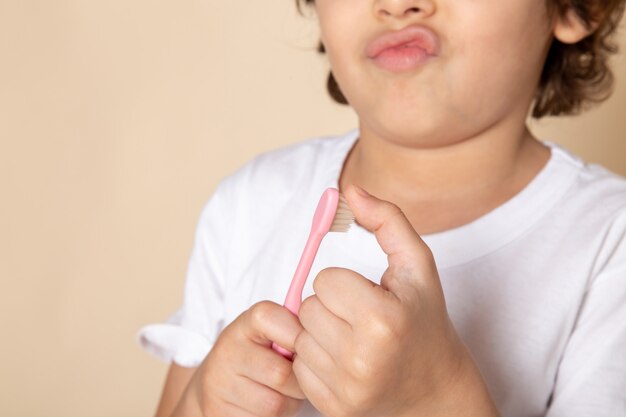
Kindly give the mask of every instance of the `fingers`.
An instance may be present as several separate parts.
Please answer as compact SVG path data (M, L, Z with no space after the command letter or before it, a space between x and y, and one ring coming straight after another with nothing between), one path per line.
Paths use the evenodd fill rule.
M233 384L226 388L223 398L228 404L228 408L232 408L234 416L239 416L246 417L251 416L264 417L287 416L294 416L303 404L303 400L295 399L287 397L275 391L270 388L248 378L242 376L235 379Z
M294 371L298 377L298 379L304 390L310 394L308 399L313 405L316 408L322 412L329 409L334 409L337 402L336 397L326 384L314 373L298 355L296 355L293 364ZM324 414L329 416L332 414Z
M242 356L241 364L238 366L239 374L268 387L282 394L295 399L306 399L306 395L302 392L292 368L292 362L283 357L267 347L254 344L246 348L246 354Z
M240 374L287 396L298 399L306 398L299 386L292 369L292 363L270 348L273 341L291 352L295 351L295 341L298 335L303 329L298 318L286 308L270 301L263 301L254 305L245 313L241 328L244 338L244 347L245 351L238 355L240 362L237 367Z
M318 378L327 388L334 389L336 385L336 376L340 368L333 359L313 338L310 333L303 331L298 337L296 344L296 357L315 373ZM302 381L298 380L299 384Z
M371 195L365 197L358 191L356 186L350 186L345 194L357 221L368 230L374 233L383 251L391 257L402 255L411 256L428 249L413 227L399 207L391 202L379 199Z
M381 282L381 285L388 284L389 290L397 294L401 294L406 286L405 284L419 284L429 282L435 277L436 266L431 251L415 230L407 218L398 206L388 201L382 200L370 195L365 196L358 191L360 188L353 185L347 189L345 196L356 219L365 228L374 233L381 248L388 256L389 271L394 278L387 283Z
M352 339L352 329L350 324L329 310L321 301L318 295L312 295L304 300L301 305L299 312L300 321L305 330L314 340L316 344L328 354L334 358L340 359L345 357L344 344L338 342ZM302 338L302 332L297 338ZM301 354L301 347L297 354ZM297 339L296 344L301 341Z
M330 313L342 319L350 326L368 322L369 315L373 308L379 307L388 302L393 295L386 291L378 285L352 270L343 268L329 267L319 272L313 283L314 291L320 302ZM299 314L301 323L303 319L301 311L302 305ZM309 322L309 326L314 324Z
M299 385L292 367L292 363L270 348L273 341L293 350L296 337L303 329L296 316L287 309L273 302L264 301L254 305L226 327L196 373L198 377L193 379L194 388L186 390L192 398L189 404L198 404L204 415L249 417L247 416L287 417L294 416L302 405L305 395Z
M246 338L260 345L270 347L273 342L292 352L294 351L294 344L297 336L303 328L297 317L284 307L273 302L269 301L262 301L252 306L245 314L243 318L244 324L241 328Z

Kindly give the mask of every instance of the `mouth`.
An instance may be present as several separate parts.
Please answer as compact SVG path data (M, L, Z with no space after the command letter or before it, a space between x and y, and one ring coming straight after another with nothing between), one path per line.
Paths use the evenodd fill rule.
M404 28L399 31L389 32L375 38L368 44L365 50L366 56L380 68L393 72L397 72L406 71L418 67L433 57L437 56L439 52L439 41L437 36L432 30L420 25L413 25Z

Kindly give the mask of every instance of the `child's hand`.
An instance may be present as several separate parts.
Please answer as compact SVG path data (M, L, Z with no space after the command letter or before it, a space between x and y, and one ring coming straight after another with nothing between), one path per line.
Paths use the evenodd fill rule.
M314 281L315 295L306 298L299 311L300 321L304 328L295 341L294 372L309 401L326 416L426 416L479 415L483 417L497 414L483 381L468 352L458 336L448 316L442 289L433 256L399 208L390 203L371 196L363 197L352 187L346 191L346 198L358 222L373 233L388 257L389 266L382 277L380 286L349 269L329 268L321 271Z
M288 309L269 301L264 301L256 304L242 314L223 330L213 348L194 374L173 416L239 416L284 417L296 415L303 404L304 394L299 386L292 369L292 363L271 349L271 342L275 341L292 352L295 339L303 329L298 320Z

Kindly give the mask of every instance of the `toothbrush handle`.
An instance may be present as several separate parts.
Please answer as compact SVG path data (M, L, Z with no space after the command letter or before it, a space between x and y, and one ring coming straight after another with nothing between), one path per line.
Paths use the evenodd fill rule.
M309 236L289 288L284 304L284 306L297 316L302 300L303 289L324 234L312 230ZM272 348L290 361L293 357L293 353L283 348L276 343L272 343Z
M284 306L288 308L291 312L297 315L302 301L302 297L303 289L323 237L323 235L312 231L307 241L288 291L285 301Z

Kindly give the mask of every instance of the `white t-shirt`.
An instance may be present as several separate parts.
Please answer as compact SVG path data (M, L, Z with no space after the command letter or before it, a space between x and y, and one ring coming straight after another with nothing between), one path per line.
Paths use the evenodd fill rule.
M516 196L475 221L447 231L421 236L434 253L451 319L476 361L503 417L547 416L551 417L626 416L626 180L597 165L588 165L555 143L545 142L551 149L551 158L541 172ZM282 304L305 243L319 197L327 187L337 187L343 163L359 134L357 129L343 135L312 139L260 155L221 181L200 215L193 252L190 257L182 307L163 324L152 324L141 329L138 338L142 346L165 361L173 361L182 366L199 366L223 328L257 301L269 300ZM388 264L373 234L354 223L347 233L328 233L322 242L304 290L303 298L313 295L312 282L319 271L330 266L349 268L378 283ZM308 401L299 417L322 416Z

